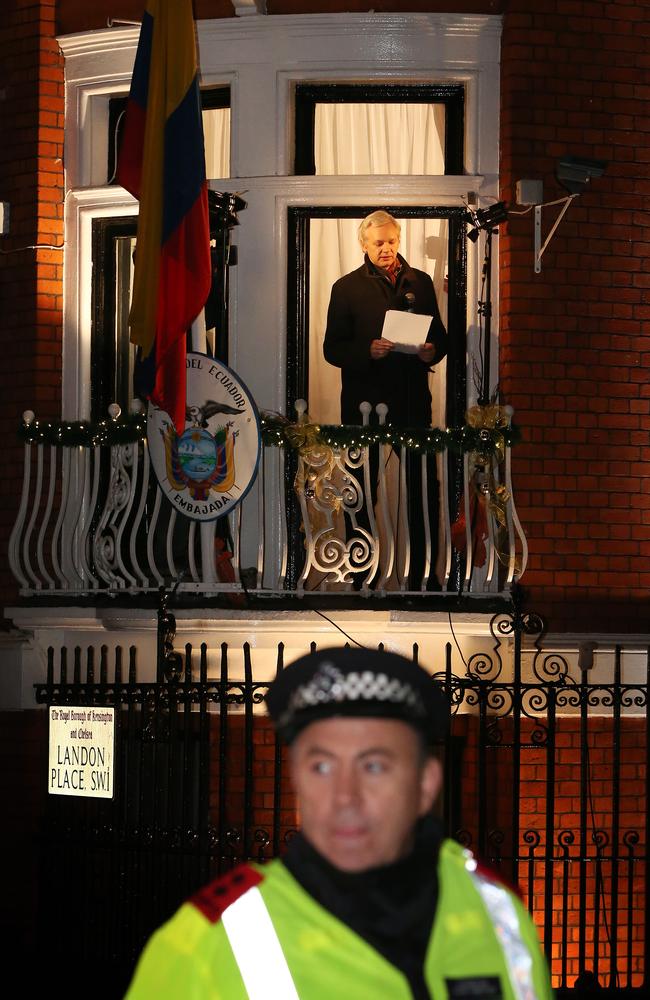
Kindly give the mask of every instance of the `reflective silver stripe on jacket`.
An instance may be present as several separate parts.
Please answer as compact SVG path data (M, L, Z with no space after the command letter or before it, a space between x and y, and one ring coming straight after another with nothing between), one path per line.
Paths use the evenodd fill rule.
M519 1000L538 1000L533 981L533 965L532 956L521 935L518 915L512 897L506 888L480 875L477 869L477 864L470 851L465 851L465 867L473 880L491 919L498 939L503 951L510 980L515 997Z
M224 911L221 918L237 964L250 1000L300 1000L276 932L265 903L258 888L254 887L248 890Z

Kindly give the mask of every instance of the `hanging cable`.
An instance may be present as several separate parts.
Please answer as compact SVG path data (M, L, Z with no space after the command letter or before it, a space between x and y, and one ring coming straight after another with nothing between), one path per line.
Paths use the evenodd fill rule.
M310 609L312 610L321 617L327 621L345 636L350 641L360 648L368 648L351 636L334 621L322 612L317 609Z

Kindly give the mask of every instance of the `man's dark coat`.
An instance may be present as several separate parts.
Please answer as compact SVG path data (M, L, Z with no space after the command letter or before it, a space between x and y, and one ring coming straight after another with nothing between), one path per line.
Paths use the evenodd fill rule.
M398 426L426 427L431 425L431 398L427 376L429 369L416 355L393 351L383 358L374 361L370 356L370 342L381 337L385 314L388 309L405 311L409 306L408 293L412 293L412 312L433 316L426 340L435 345L436 350L432 364L440 361L447 353L445 329L441 319L431 278L424 272L410 267L403 257L398 257L402 266L394 286L388 277L371 263L366 254L363 266L339 279L332 287L324 345L324 356L328 362L341 369L342 381L341 404L341 421L347 424L362 423L359 404L366 400L374 406L384 401L388 407L387 421Z

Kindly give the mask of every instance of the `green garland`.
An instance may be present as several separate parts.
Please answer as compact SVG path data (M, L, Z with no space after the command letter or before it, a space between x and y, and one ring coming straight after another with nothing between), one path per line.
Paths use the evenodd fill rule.
M467 425L447 429L433 428L412 428L394 427L388 424L381 427L364 427L352 425L315 425L313 437L315 442L336 448L369 446L378 443L427 452L440 452L448 450L458 453L475 452L492 454L504 444L511 446L520 440L519 429L513 425L496 428L477 428ZM300 445L300 425L291 424L282 417L267 415L261 419L262 438L265 444L281 447L295 447Z
M427 452L441 452L447 449L456 453L477 452L492 454L504 443L511 446L520 440L519 429L512 425L499 428L477 428L466 425L447 429L431 428L401 428L388 425L381 427L364 427L352 425L303 425L312 431L311 441L336 448L363 447L378 443ZM146 418L142 413L98 422L81 421L77 422L61 421L21 423L18 434L24 442L64 446L96 447L102 445L122 445L143 440L146 436ZM301 425L293 424L278 415L263 414L260 420L262 439L265 445L288 448L300 447Z
M19 437L27 443L39 443L57 446L70 446L93 447L104 445L123 445L143 440L146 436L146 416L142 414L136 414L97 422L83 421L53 421L47 422L34 420L30 423L23 422L19 428Z

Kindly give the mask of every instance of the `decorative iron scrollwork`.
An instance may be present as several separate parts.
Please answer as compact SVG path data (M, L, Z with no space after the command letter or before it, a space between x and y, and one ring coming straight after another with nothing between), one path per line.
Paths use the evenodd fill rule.
M574 682L569 673L569 665L565 657L556 652L551 654L543 655L539 647L533 661L533 672L539 681L546 684L557 683L555 684L569 683Z
M453 836L456 841L462 846L468 849L471 849L473 841L471 832L464 828L456 831Z
M312 444L301 448L298 472L296 478L296 490L301 506L307 553L305 575L312 569L325 575L329 582L351 582L352 574L368 572L378 564L378 543L372 533L357 523L357 516L366 502L360 483L350 470L362 470L366 461L365 450L358 447L338 448Z
M486 681L492 681L498 678L502 669L502 664L497 652L496 661L492 658L491 654L483 652L478 652L469 657L467 668L467 672L468 676L477 680Z
M592 832L592 841L596 847L597 853L600 855L610 842L610 837L606 830L601 829L597 829Z
M242 842L242 834L241 829L234 827L229 827L225 833L225 846L230 849L233 854L237 848Z
M634 853L634 848L640 843L640 835L638 831L634 830L629 830L624 833L622 840L625 846L630 850L630 854Z
M569 855L569 848L575 843L575 833L571 830L561 830L557 836L558 843L563 849L563 854L566 859Z
M253 839L253 844L256 849L256 860L261 863L265 860L265 850L268 846L270 842L270 837L267 831L261 828L257 828L254 832Z
M505 842L505 835L503 831L499 829L493 829L488 832L487 842L490 849L495 860L498 861L501 859L501 852L503 845Z
M121 560L119 538L122 528L122 516L129 504L133 487L134 465L137 455L138 443L116 446L111 449L111 465L110 480L104 508L95 535L93 545L93 556L97 570L108 585L123 586L125 568Z
M630 685L622 688L620 702L623 708L632 707L643 708L647 707L647 691L635 686Z
M541 842L541 836L538 830L529 828L523 831L522 837L523 843L530 847L530 854L532 855Z

